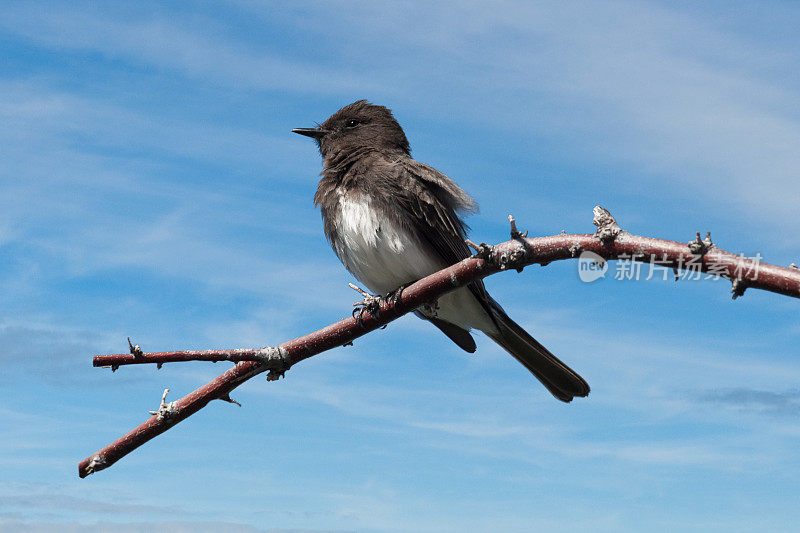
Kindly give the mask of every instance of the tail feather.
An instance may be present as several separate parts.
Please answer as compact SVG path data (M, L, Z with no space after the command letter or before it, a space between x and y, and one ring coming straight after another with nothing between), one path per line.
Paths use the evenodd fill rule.
M512 355L522 364L558 399L565 402L569 402L575 397L586 397L591 389L584 379L555 356L546 348L511 319L495 301L489 298L489 306L498 329L498 332L486 332L488 336Z
M419 317L432 323L462 349L469 353L474 353L476 350L476 344L469 331L450 323L431 316L427 316L417 310L415 314Z

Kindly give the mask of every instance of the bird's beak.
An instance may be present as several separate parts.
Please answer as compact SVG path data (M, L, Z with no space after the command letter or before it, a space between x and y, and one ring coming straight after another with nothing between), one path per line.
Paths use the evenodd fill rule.
M319 127L315 128L301 128L293 129L292 132L309 137L316 139L320 139L326 135L327 131Z

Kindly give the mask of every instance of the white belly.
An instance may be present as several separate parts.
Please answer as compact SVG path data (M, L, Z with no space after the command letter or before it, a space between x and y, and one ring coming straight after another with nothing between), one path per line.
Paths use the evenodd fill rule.
M403 285L417 280L449 266L433 253L428 252L412 232L388 219L380 217L376 210L371 207L369 197L363 196L355 198L340 196L339 205L339 224L337 228L338 239L334 244L334 250L347 269L373 293L383 295ZM437 316L442 319L466 329L494 330L494 324L469 289L459 289L439 298Z
M346 267L351 272L372 292L384 294L400 286L430 274L446 266L435 257L425 252L418 239L409 231L399 227L390 220L383 218L372 208L368 197L364 196L356 199L340 197L340 207L339 225L337 229L338 239L334 244L335 252Z

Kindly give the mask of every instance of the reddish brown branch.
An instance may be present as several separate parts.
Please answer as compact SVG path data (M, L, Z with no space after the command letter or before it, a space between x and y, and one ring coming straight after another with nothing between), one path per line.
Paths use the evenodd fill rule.
M724 277L732 281L734 298L741 295L745 288L761 289L798 298L800 294L800 269L762 263L716 248L709 239L682 243L632 235L622 230L606 210L596 207L594 222L599 228L594 235L557 235L545 237L526 238L512 225L512 240L493 246L470 244L478 250L476 255L431 275L407 287L397 303L382 301L379 316L373 316L366 310L360 320L351 317L273 348L142 353L138 346L132 347L130 354L102 355L94 357L94 366L115 366L131 364L177 362L194 360L209 361L232 361L238 363L211 382L177 401L163 404L151 418L121 438L80 462L79 474L82 478L107 467L146 442L198 411L215 398L230 401L230 392L242 383L260 373L269 370L268 379L276 379L297 362L335 347L345 345L454 289L502 270L511 269L521 270L524 266L580 257L582 252L592 252L605 260L624 259L654 263L667 268L691 269Z
M93 367L109 367L113 370L122 365L139 364L154 364L161 365L168 362L177 362L200 361L217 362L222 361L241 362L245 361L266 362L279 356L276 348L267 347L263 348L191 351L180 351L145 353L141 352L128 354L98 355L93 357Z

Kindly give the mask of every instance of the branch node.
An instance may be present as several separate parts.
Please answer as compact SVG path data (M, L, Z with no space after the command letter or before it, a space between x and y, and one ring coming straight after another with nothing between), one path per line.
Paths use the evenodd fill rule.
M522 246L518 246L509 251L503 251L495 257L497 264L500 270L505 270L509 268L513 268L518 272L522 272L525 265L525 258L526 254L524 249Z
M701 241L700 232L697 232L695 240L688 242L687 245L689 248L691 253L696 256L704 256L714 245L711 239L710 232L707 232L705 239Z
M286 361L287 354L285 349L281 346L273 347L267 346L260 349L259 352L253 355L253 360L257 361L261 364L268 367L269 371L267 377L268 381L273 381L283 376L286 371L290 368Z
M493 250L493 247L484 243L476 244L469 239L465 239L465 243L476 251L476 256L480 258L488 261Z
M791 263L790 266L790 268L796 269L800 268L799 266L794 263Z
M243 407L240 403L236 401L231 398L230 393L227 393L222 396L219 397L220 400L230 403L235 404L240 407Z
M508 214L508 218L510 225L510 234L512 239L516 239L523 238L527 237L528 231L523 232L519 232L517 228L515 220L512 214Z
M120 364L112 364L111 367L112 373L119 369Z
M574 258L579 256L581 252L581 247L578 243L573 243L568 249L572 257Z
M95 454L90 460L88 464L85 469L86 474L89 475L101 470L107 467L107 462L106 457L100 454Z
M131 343L130 336L126 339L128 340L130 353L135 357L140 357L144 354L142 350L138 344L134 345Z
M733 301L734 300L744 295L745 291L747 288L747 282L740 278L738 278L732 281L732 285L731 292Z
M679 279L679 272L677 267L673 267L674 281L678 281Z
M166 396L171 391L167 388L163 392L160 405L157 411L149 411L150 414L156 416L159 421L164 420L168 420L173 417L177 414L176 402L166 402Z
M268 346L261 349L259 354L256 355L256 360L270 368L267 377L267 381L274 381L284 376L285 372L291 367L286 363L287 352L282 346L272 347Z
M162 367L163 366L163 362L158 362L157 365L157 370L160 370Z
M607 245L613 243L617 236L622 231L618 224L609 211L598 205L593 208L593 224L598 227L595 235L602 243Z
M351 341L349 341L345 343L341 346L344 347L353 346L353 342Z

